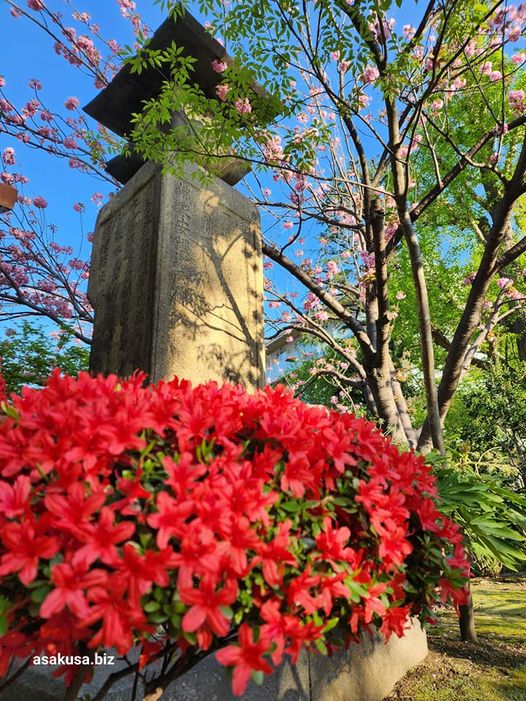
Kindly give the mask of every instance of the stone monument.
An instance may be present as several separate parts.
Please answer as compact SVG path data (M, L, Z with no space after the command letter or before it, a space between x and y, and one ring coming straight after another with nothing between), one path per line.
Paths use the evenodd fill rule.
M240 383L251 390L264 384L263 280L259 217L257 209L232 186L248 172L245 163L234 158L222 159L216 175L209 175L204 183L194 177L196 167L189 166L181 176L163 173L161 168L134 155L112 159L106 169L126 186L100 211L95 230L88 295L95 312L95 318L90 368L93 372L114 373L126 377L138 368L147 372L152 381L177 376L199 383L210 379ZM83 109L122 137L130 133L132 114L141 111L143 101L159 93L163 80L160 70L147 69L137 76L127 64L101 93ZM210 65L214 59L225 59L225 49L188 13L175 21L170 18L155 32L149 47L162 50L174 42L185 54L197 58L192 78L208 97L214 97L219 78Z

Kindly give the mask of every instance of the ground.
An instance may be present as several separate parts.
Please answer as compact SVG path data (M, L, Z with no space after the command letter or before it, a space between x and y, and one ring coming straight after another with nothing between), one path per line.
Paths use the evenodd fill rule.
M495 579L480 579L473 582L472 586L479 645L460 642L458 634L458 624L454 612L449 610L439 612L439 625L427 633L430 651L428 658L408 674L384 701L526 701L526 576Z

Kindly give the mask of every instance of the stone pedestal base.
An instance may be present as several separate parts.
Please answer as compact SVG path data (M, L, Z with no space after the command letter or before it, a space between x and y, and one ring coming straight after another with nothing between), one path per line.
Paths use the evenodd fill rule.
M261 687L251 683L242 697L234 697L231 691L231 680L224 667L218 664L212 655L204 660L167 689L161 701L235 701L241 698L241 701L381 701L408 670L423 661L427 655L427 637L417 621L402 639L392 635L388 643L379 638L365 638L358 644L352 644L348 651L343 651L330 658L302 652L296 666L286 662L277 669L273 675L265 678ZM62 701L66 688L42 669L32 668L26 672L15 686L6 691L5 701ZM116 667L99 667L96 672L93 683L83 687L79 696L93 694L100 688L108 674L117 671ZM107 701L130 701L131 683L129 679L123 679L114 686L107 697Z
M214 176L202 184L189 173L183 177L163 174L158 166L148 162L100 212L95 231L88 294L95 311L95 318L90 368L94 372L113 373L126 377L139 368L147 372L153 381L179 376L197 384L211 379L243 384L248 390L264 385L263 283L259 215L256 207L237 191Z

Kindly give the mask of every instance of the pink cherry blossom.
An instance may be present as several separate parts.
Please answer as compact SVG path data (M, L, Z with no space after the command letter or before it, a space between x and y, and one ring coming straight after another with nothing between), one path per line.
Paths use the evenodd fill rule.
M70 110L70 111L74 110L78 107L80 103L78 98L76 97L68 97L65 102L64 104L66 109Z
M3 159L5 164L8 165L15 165L16 161L15 160L15 151L14 149L10 147L6 147L3 152Z
M340 269L336 261L330 259L327 263L327 277L330 278L340 272Z
M493 69L492 63L490 61L486 61L481 65L480 70L483 75L490 75Z
M221 61L217 59L215 59L211 62L211 66L214 71L218 73L222 73L227 70L228 66L228 65L225 61Z
M118 4L121 11L121 13L133 12L136 8L136 3L132 0L117 0L117 4Z
M475 54L476 48L476 44L474 41L470 41L465 48L464 52L467 57L471 57Z
M84 204L80 202L76 202L73 206L74 211L81 213L85 211L85 206Z
M511 90L508 95L508 100L511 108L516 112L521 113L525 111L525 99L526 95L523 89L518 90Z
M0 88L2 88L4 87L6 83L5 78L4 76L0 75Z
M362 77L365 82L369 84L373 84L377 80L379 76L379 72L376 66L368 65L365 69L363 73Z
M360 109L363 109L368 107L371 101L371 97L370 97L364 93L360 92L358 96L358 102Z
M247 114L252 112L252 106L248 98L237 98L234 102L234 106L237 111L242 114Z
M27 0L27 4L28 8L37 11L41 11L45 9L45 6L42 0Z
M33 203L34 207L41 209L43 209L47 208L48 204L46 200L42 197L38 196L33 199Z
M231 87L227 84L220 84L215 89L217 97L222 101L226 101L228 92L229 92L230 88Z
M511 281L511 279L506 277L502 277L497 280L497 284L500 289L504 289Z

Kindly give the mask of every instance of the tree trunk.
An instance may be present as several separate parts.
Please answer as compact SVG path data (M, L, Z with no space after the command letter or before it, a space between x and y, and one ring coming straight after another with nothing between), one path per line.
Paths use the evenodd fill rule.
M466 642L478 643L478 640L475 627L475 621L473 603L470 586L468 584L468 602L464 605L459 605L459 623L461 639Z
M75 701L78 697L78 696L86 678L86 674L91 667L91 665L82 664L84 665L79 666L73 680L64 697L64 701ZM94 653L91 651L83 651L82 654L90 657L93 662L94 657Z

